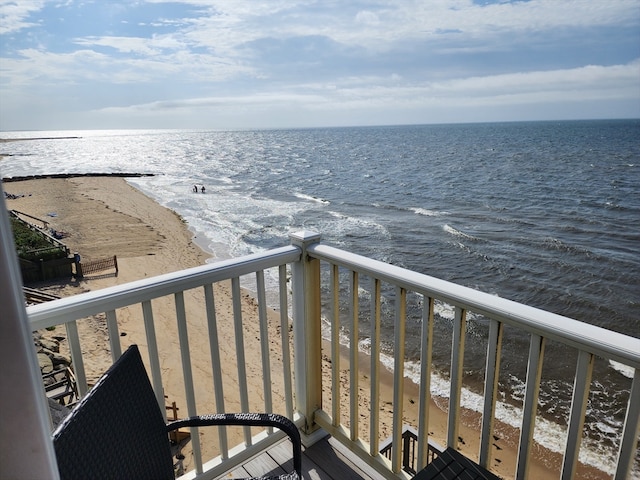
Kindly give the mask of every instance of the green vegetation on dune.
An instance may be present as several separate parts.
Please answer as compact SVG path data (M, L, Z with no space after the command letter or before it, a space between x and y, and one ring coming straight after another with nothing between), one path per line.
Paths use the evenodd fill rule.
M15 218L10 218L17 253L20 258L31 261L40 259L47 260L62 258L66 258L66 252L62 249L51 244L43 234L32 229L23 222Z

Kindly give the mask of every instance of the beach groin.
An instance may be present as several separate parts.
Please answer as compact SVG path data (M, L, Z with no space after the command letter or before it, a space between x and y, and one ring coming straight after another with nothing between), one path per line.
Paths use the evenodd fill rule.
M49 174L32 175L26 176L6 177L2 178L2 182L16 182L29 180L48 179L63 179L87 177L115 177L122 178L145 177L155 176L155 174L147 173L115 172L117 173L95 172L93 173L71 173Z

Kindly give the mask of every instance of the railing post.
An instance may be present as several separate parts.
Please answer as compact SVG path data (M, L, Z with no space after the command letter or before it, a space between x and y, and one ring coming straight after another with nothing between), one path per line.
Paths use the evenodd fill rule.
M33 341L32 333L25 309L20 270L16 256L13 236L4 199L4 192L0 181L0 303L2 307L2 320L0 324L0 360L5 367L0 383L3 393L0 399L0 409L3 415L2 432L10 433L13 441L27 452L26 461L19 461L12 448L0 448L0 478L49 478L55 480L59 478L54 448L50 436L51 430L50 415ZM10 442L6 439L3 446Z
M296 401L296 408L305 418L304 433L309 434L318 428L314 421L314 412L322 407L321 356L321 341L320 270L320 260L308 258L306 251L307 247L320 241L321 235L315 232L301 231L290 234L291 244L302 249L301 260L292 264L292 305L294 348L294 373Z

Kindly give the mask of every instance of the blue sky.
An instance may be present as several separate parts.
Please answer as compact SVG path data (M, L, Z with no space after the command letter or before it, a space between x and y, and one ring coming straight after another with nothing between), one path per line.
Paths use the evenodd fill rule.
M541 0L519 1L427 0L368 1L300 0L189 0L94 0L0 0L0 130L102 129L109 128L200 128L204 129L296 127L640 117L640 0Z

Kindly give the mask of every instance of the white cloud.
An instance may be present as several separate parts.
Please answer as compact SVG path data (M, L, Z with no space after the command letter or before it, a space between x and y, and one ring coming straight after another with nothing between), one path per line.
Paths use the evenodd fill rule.
M0 3L0 35L16 32L26 28L33 27L35 23L27 20L32 13L40 11L47 1L43 0L18 0L10 1L2 0Z
M585 90L602 91L621 90L620 93L628 94L630 91L640 95L639 83L640 73L640 62L635 61L625 65L603 66L591 65L577 68L547 71L524 72L450 80L432 84L428 87L435 92L455 95L462 93L471 96L485 97L502 95L506 92L513 94L526 93L531 94L544 93L552 91L572 91L577 92Z
M594 101L626 98L630 96L640 101L637 78L640 71L640 62L636 61L628 65L618 65L610 67L590 66L574 69L523 73L455 79L442 82L397 86L374 83L372 78L348 79L335 85L310 84L290 86L285 90L274 92L262 92L238 96L193 98L175 101L160 101L122 107L110 107L99 110L103 112L123 114L179 110L191 110L246 107L255 108L290 106L296 105L305 110L324 110L358 108L378 109L390 106L408 108L413 110L435 106L471 107L497 105L550 104L569 101ZM389 79L380 79L385 83Z
M18 58L7 58L0 62L0 71L5 79L3 83L24 86L36 86L48 84L99 82L103 84L131 84L167 82L176 82L172 89L187 83L224 81L239 75L251 74L252 70L244 66L231 63L226 59L204 54L195 54L183 49L172 53L162 53L162 49L141 39L115 38L104 37L93 41L77 42L88 46L95 45L112 47L122 53L136 53L140 56L115 56L85 48L69 53L55 53L34 49L20 50Z
M390 50L396 42L442 40L453 34L469 42L490 41L498 37L518 38L531 32L551 31L562 28L631 24L638 19L636 0L622 0L614 2L593 2L589 0L573 0L558 2L554 0L534 0L526 2L502 3L481 6L470 0L444 0L432 1L412 0L377 4L372 1L372 8L352 12L346 3L343 8L334 8L333 2L316 4L316 8L307 11L301 8L306 2L281 2L274 5L262 3L244 2L184 2L190 4L212 6L211 13L193 20L193 28L189 33L190 37L210 46L216 41L225 45L227 49L263 37L283 38L302 35L323 35L337 42L377 50Z
M253 107L270 107L278 105L290 105L295 104L307 107L316 104L322 104L327 102L326 98L320 95L310 94L294 94L281 92L273 93L259 93L254 95L242 96L209 97L167 101L159 101L122 107L106 107L95 111L103 113L130 114L164 111L191 110L214 108L235 108L248 106Z
M629 38L640 26L640 13L637 0L614 0L609 2L537 0L476 5L472 0L411 0L347 2L304 0L295 1L149 0L78 4L71 2L56 10L64 22L107 9L112 25L94 17L95 28L76 28L68 39L53 20L42 16L46 1L0 2L0 40L8 40L0 64L2 97L38 106L37 98L49 99L54 88L58 98L77 98L77 105L84 103L77 91L91 91L91 115L134 115L140 118L179 112L183 119L207 112L238 116L240 112L296 110L300 115L322 112L326 118L353 110L349 118L372 122L370 112L394 111L402 122L401 108L414 120L413 113L434 108L479 108L483 107L551 105L569 102L626 102L640 111L640 62L628 63L631 55L637 55L637 36ZM621 39L625 54L618 55L617 43L606 44L619 31L625 32ZM6 102L2 107L5 118L21 112L7 113ZM591 36L595 32L615 33L606 37Z
M375 26L380 24L380 17L376 13L366 10L363 11L359 11L356 15L355 19L356 23Z
M161 50L152 46L154 44L151 40L143 38L125 37L84 37L86 38L77 39L73 42L84 47L91 47L95 46L110 47L120 52L127 53L134 53L142 55L147 55L151 56L159 54Z

